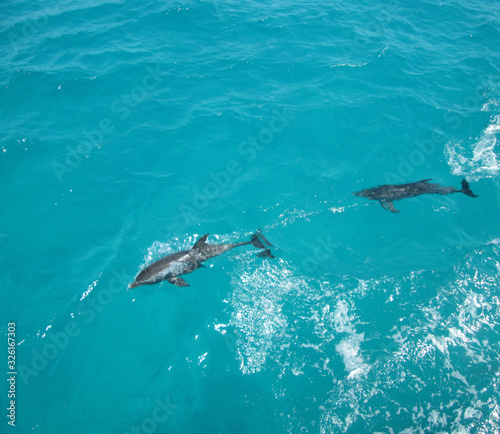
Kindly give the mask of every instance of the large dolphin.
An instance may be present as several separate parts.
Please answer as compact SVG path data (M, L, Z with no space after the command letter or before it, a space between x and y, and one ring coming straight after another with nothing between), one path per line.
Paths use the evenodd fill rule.
M416 182L396 185L384 185L352 193L357 196L379 201L383 208L394 213L400 213L394 206L393 201L413 197L424 194L434 194L447 195L455 193L463 193L471 197L477 197L470 189L467 182L464 178L461 183L463 189L457 190L453 187L445 187L438 184L428 183L433 179L427 179Z
M257 256L274 258L269 249L264 246L263 241L269 246L273 246L259 231L252 236L250 241L237 243L223 244L216 245L205 243L209 234L203 235L194 245L190 250L185 250L168 255L148 266L139 273L135 279L129 286L130 289L143 285L154 284L164 280L181 287L186 287L190 285L180 276L189 273L205 265L201 264L208 259L218 256L236 247L252 244L254 247L265 249Z

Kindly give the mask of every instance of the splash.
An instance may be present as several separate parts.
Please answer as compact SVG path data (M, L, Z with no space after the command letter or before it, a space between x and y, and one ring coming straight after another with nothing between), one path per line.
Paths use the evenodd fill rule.
M286 316L282 310L283 299L285 295L296 288L299 282L292 280L290 273L287 269L269 262L259 268L251 271L245 269L244 265L240 265L239 269L233 278L235 289L232 299L234 313L230 324L238 330L236 346L241 371L245 374L256 373L263 369L269 359L279 358L284 347L288 345L289 336L287 334L288 324Z
M80 299L80 301L84 300L93 290L96 286L103 273L101 272L96 280L91 283L87 288L87 289L82 295Z
M298 220L310 221L310 218L321 213L323 211L306 211L295 208L293 209L288 209L284 211L280 214L275 222L268 226L269 229L273 229L277 227L286 227Z
M490 432L498 431L500 424L497 393L500 369L496 340L500 303L495 291L500 279L499 247L495 239L486 246L480 247L451 269L438 275L433 272L413 272L405 276L361 280L347 276L336 278L330 275L319 280L301 276L300 271L284 260L261 262L249 256L247 261L235 261L232 279L233 293L228 302L232 313L229 326L216 324L214 328L226 337L242 373L248 375L265 372L278 380L273 384L278 399L285 403L293 390L280 388L280 380L303 387L302 378L311 378L315 385L312 400L318 409L319 432L366 432L366 424L382 427L390 420L392 425L401 427L400 432L460 432L461 427L465 430L477 423L485 423ZM415 404L409 407L405 404L410 395ZM300 425L300 419L296 416L291 424Z
M468 150L461 142L455 143L449 142L446 146L446 151L448 162L453 174L459 176L464 176L471 180L476 181L483 178L492 178L497 176L500 172L500 158L497 147L497 136L500 132L500 116L496 116L483 132L478 140Z
M351 379L356 378L366 373L369 367L363 360L361 354L360 343L363 342L364 334L356 332L349 310L349 305L342 300L337 302L336 309L334 313L334 321L336 333L340 335L347 334L336 346L335 348L339 355L342 357L345 369L349 373L347 378Z

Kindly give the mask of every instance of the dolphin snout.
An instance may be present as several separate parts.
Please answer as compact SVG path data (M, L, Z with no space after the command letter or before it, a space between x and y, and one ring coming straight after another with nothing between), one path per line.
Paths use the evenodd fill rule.
M131 289L132 289L136 287L141 285L135 281L133 282L130 284L129 284L128 288Z

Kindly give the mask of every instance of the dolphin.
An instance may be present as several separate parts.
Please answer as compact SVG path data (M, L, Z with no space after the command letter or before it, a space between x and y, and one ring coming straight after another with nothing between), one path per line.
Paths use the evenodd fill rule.
M190 273L199 268L205 266L201 263L209 259L218 256L236 247L252 244L254 246L260 249L265 249L257 256L275 258L268 247L267 249L263 242L272 247L274 246L258 231L252 236L250 241L237 243L219 244L219 245L205 243L209 234L202 235L190 250L185 250L170 254L164 257L143 269L129 286L130 289L143 285L154 284L165 280L179 287L186 287L190 285L180 276L186 274Z
M400 213L394 206L393 201L425 194L434 194L447 195L455 193L463 193L471 197L477 197L470 189L467 182L464 178L461 183L462 189L458 190L453 187L444 187L439 184L429 183L432 179L427 179L416 182L404 184L392 185L383 185L378 187L367 189L357 192L353 192L354 195L374 200L378 200L383 208L394 213Z

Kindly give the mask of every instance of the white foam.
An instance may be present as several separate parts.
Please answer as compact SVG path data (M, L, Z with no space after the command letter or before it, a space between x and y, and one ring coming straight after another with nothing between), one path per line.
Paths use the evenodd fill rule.
M234 310L230 323L238 330L236 342L236 355L239 360L241 371L245 374L255 373L261 371L269 358L280 354L287 348L289 339L287 332L289 326L286 317L282 312L283 297L290 291L300 285L300 280L293 276L288 269L276 262L268 261L256 269L243 262L238 263L238 269L233 278L234 291L231 304Z
M346 371L349 372L348 377L350 379L357 378L366 373L369 367L364 361L361 355L360 343L364 341L364 334L357 333L352 322L352 317L349 313L349 307L345 301L338 301L336 309L334 313L334 322L336 332L340 334L347 334L348 336L335 346L336 350L342 357Z
M500 156L497 147L497 136L500 132L500 116L496 116L483 132L477 141L471 145L465 145L460 142L455 143L447 142L445 151L448 159L448 164L451 168L454 175L463 176L476 181L479 179L496 177L500 172Z
M84 300L92 291L96 286L103 273L101 272L98 277L94 282L87 287L87 289L82 295L80 299L80 301Z
M280 226L282 227L286 227L291 224L298 220L302 220L309 221L312 216L318 215L322 211L307 211L294 208L295 209L288 209L284 211L280 214L275 222L268 226L269 229L273 229Z
M491 342L499 305L495 289L498 285L498 275L479 270L467 260L457 265L447 281L443 281L429 301L425 303L409 318L403 317L380 335L367 332L364 312L356 302L374 291L385 292L390 286L395 299L425 285L424 273L414 272L402 279L392 278L361 280L332 279L328 281L302 277L300 270L283 260L252 263L253 255L248 255L247 261L234 260L234 272L232 280L233 295L229 302L232 308L230 326L235 329L234 356L239 362L242 373L249 374L273 369L279 378L287 375L304 379L314 371L328 382L329 393L317 397L320 414L319 432L348 432L355 423L366 420L380 421L383 416L374 406L390 402L385 392L396 392L402 385L411 384L410 391L418 397L415 409L400 407L390 413L400 415L407 423L396 432L461 432L488 414L493 430L499 426L500 405L491 394L496 389L498 365L492 365L492 357L498 354ZM474 385L483 372L491 377L491 385ZM427 368L441 372L440 377L429 377ZM490 259L488 263L493 271L497 270ZM498 249L496 243L485 249ZM384 354L372 362L373 355ZM227 327L215 325L221 331ZM447 404L451 397L459 397ZM436 390L434 382L442 388Z
M330 65L330 68L343 67L349 67L353 68L365 66L369 63L366 62L365 63L355 64L350 64L342 63L340 64ZM379 55L378 57L380 57Z

